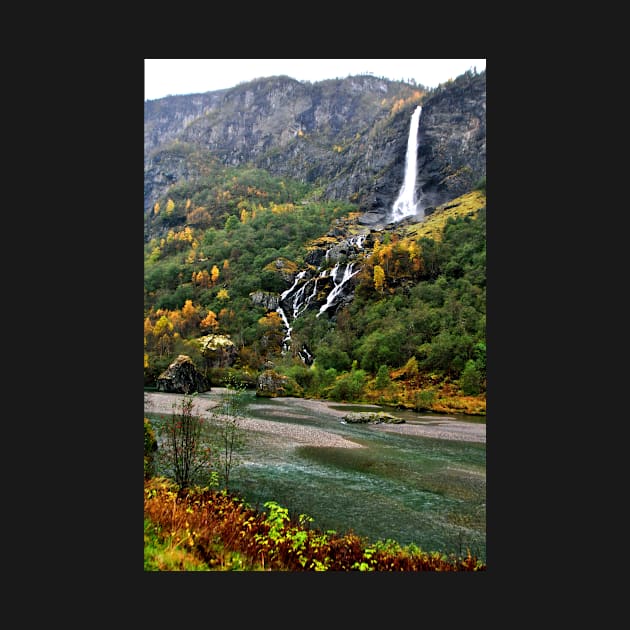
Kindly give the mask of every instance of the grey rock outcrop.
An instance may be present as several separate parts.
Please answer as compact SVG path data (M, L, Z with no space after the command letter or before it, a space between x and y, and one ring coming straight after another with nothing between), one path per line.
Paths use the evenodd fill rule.
M258 290L249 294L251 300L253 304L258 306L262 306L268 310L274 310L278 308L280 296L276 293L268 292L266 291Z
M190 357L181 353L157 379L157 389L162 392L190 394L196 392L200 393L210 390L210 385L206 378L198 371Z

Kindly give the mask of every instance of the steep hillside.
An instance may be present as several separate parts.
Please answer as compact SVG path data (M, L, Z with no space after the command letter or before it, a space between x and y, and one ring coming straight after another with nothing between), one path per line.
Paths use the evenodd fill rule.
M189 355L199 370L215 384L234 371L253 386L263 378L272 391L345 400L370 400L418 409L485 414L485 74L468 73L432 91L371 77L356 77L307 85L286 77L261 79L220 92L162 99L145 103L145 384L150 388L179 353ZM388 223L388 214L402 184L411 113L420 105L416 195L422 212L397 223ZM209 338L230 340L230 357L208 351Z
M420 127L418 197L424 199L423 207L438 205L470 189L485 173L485 71L480 74L467 73L433 90L369 76L361 76L310 84L283 77L260 79L225 90L198 95L168 97L145 103L145 214L174 184L202 177L205 163L215 161L224 166L252 166L314 186L321 200L346 200L357 204L372 224L381 220L393 202L402 182L407 135L411 113L417 104L422 103L423 110Z
M184 168L172 174L169 168L156 168L156 164L169 164L173 141L204 152L226 166L250 165L263 168L275 175L284 175L304 182L315 183L318 178L336 172L343 160L339 154L358 136L369 132L378 120L388 115L396 103L405 99L418 98L420 91L406 84L363 76L312 84L300 82L288 77L274 77L256 80L224 91L186 97L169 97L145 103L145 155L146 187L145 210L151 207L165 188L163 184L186 176ZM161 181L154 176L158 173L167 178Z

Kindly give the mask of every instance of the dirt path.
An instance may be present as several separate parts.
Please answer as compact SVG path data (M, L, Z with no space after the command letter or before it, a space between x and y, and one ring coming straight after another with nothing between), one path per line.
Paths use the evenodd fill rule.
M486 443L486 423L463 422L453 419L419 415L417 420L400 424L378 424L368 425L371 430L444 439L481 443ZM360 445L335 433L318 428L302 426L269 420L262 420L246 417L241 420L241 426L246 429L267 433L283 435L287 440L297 445L330 446L346 448L362 448ZM145 392L145 413L168 414L173 413L173 405L177 408L184 396L176 394ZM332 407L344 406L330 401L307 399L277 398L276 401L286 401L298 414L300 407L313 411L318 411L341 418L346 412ZM211 417L213 410L218 404L225 389L216 387L210 391L195 399L193 405L193 413L202 417Z

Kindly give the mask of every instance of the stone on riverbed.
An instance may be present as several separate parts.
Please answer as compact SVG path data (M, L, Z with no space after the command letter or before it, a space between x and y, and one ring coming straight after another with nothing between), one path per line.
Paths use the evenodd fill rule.
M376 412L353 412L343 416L343 420L348 423L370 423L374 424L387 423L394 424L405 423L405 420L384 412L380 411Z

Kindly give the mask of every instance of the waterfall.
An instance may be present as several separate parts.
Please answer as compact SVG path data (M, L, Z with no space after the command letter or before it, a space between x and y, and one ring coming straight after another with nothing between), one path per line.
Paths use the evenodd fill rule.
M353 270L355 263L351 261L344 264L338 260L340 254L339 250L349 256L356 255L363 250L363 244L368 234L363 233L345 239L336 245L326 249L322 262L312 276L310 271L303 270L296 274L292 285L280 295L278 306L276 310L282 319L286 332L283 342L283 354L289 350L291 343L292 322L311 306L320 306L316 317L336 306L345 284L362 269ZM322 305L322 298L318 298L318 281L324 281L329 278L332 284L325 301ZM304 362L312 360L312 356L306 348L302 348L297 352ZM331 260L337 259L334 265L330 268ZM336 249L336 254L331 253ZM340 273L343 266L343 274Z
M405 171L403 183L398 197L393 205L391 217L395 223L405 218L416 214L416 204L415 193L417 162L418 134L419 122L422 106L417 106L413 113L411 120L406 154L405 163Z
M297 274L294 281L293 285L288 289L283 292L280 297L280 300L282 300L293 291L299 282L306 274L306 270L304 270Z
M335 301L335 300L341 291L345 283L352 277L358 273L360 269L354 272L352 270L354 263L350 262L346 267L341 282L337 285L336 277L339 265L338 262L333 271L332 277L334 286L328 295L326 303L321 306L316 316L317 318L330 307Z

